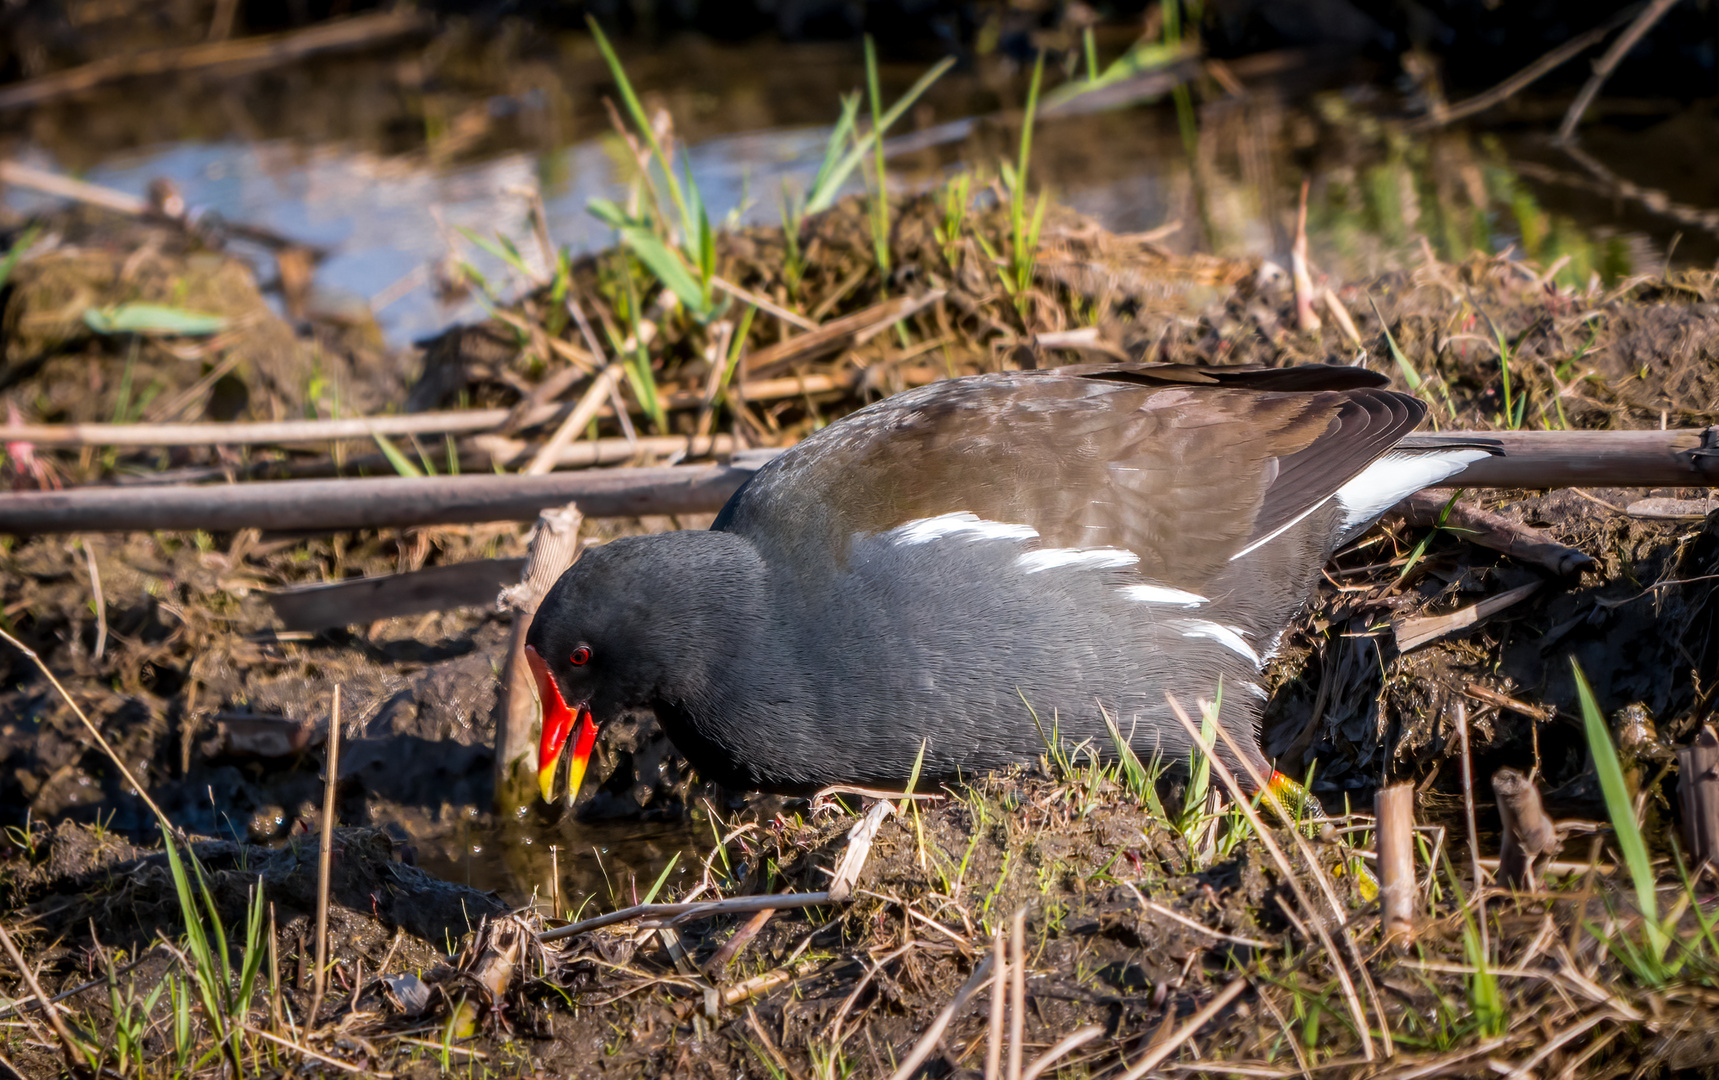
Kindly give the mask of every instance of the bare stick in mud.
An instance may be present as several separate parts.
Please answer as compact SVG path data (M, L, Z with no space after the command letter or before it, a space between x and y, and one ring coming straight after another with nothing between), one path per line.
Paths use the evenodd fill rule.
M1007 1074L1008 1080L1020 1080L1023 1066L1025 1005L1025 907L1014 912L1010 926L1009 953L1009 1040Z
M551 943L608 926L636 920L657 919L679 923L723 914L750 913L766 909L791 909L822 906L832 902L827 892L813 892L740 897L714 901L678 903L642 904L552 929L539 934L539 942Z
M1385 940L1395 948L1404 949L1412 936L1419 901L1414 862L1414 784L1399 783L1380 788L1375 799L1377 860L1380 887L1381 923Z
M1454 503L1431 492L1422 492L1409 496L1391 510L1409 524L1418 527L1446 527L1459 532L1464 541L1506 554L1519 561L1537 565L1564 576L1592 567L1595 560L1579 550L1557 542L1547 533L1493 512L1480 509L1460 500Z
M934 1019L913 1049L890 1076L890 1080L908 1080L936 1047L943 1033L953 1019L973 994L992 980L990 957L982 961L970 979L944 1009Z
M325 531L532 519L545 508L577 500L587 518L715 512L751 474L752 469L718 465L607 469L540 476L456 476L277 481L218 486L100 487L12 494L0 502L0 534L165 530L235 531L246 527L282 531ZM1571 486L1695 487L1719 485L1719 429L1687 429L1678 431L1576 432L1555 431L1486 433L1503 444L1507 455L1476 462L1448 482L1466 487L1541 488Z
M1008 969L1003 932L1000 927L993 933L992 954L992 965L998 976L991 985L989 1014L987 1032L987 1049L984 1080L1002 1080L1001 1068L1005 1010L1005 985Z
M1119 1080L1139 1080L1162 1062L1185 1042L1192 1038L1200 1029L1249 987L1249 983L1245 976L1238 976L1224 987L1214 998L1194 1014L1182 1025L1146 1054L1123 1074Z
M312 1002L306 1017L306 1030L315 1028L326 987L327 923L331 871L341 717L341 686L337 683L333 690L331 719L327 743L326 774L319 852L314 982Z
M496 602L515 611L502 684L503 699L497 714L494 771L494 809L510 818L517 809L533 804L537 796L533 739L540 722L534 679L524 654L525 637L542 598L576 558L582 514L575 503L541 513L533 534L521 581L503 592ZM577 791L568 792L569 802L578 795Z
M1692 745L1677 751L1679 773L1678 792L1682 811L1684 840L1691 858L1697 865L1719 861L1719 735L1710 724L1703 726Z
M1485 898L1486 878L1481 863L1473 788L1473 767L1465 702L1459 700L1454 703L1454 723L1457 733L1460 753L1458 764L1461 771L1461 782L1473 880L1473 898L1477 908L1482 955L1490 955L1489 936Z

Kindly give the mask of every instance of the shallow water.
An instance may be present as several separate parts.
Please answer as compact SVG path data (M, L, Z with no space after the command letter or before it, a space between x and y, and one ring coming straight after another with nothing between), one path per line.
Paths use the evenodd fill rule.
M1035 138L1032 181L1115 232L1157 231L1166 247L1272 257L1286 251L1300 177L1313 179L1310 232L1315 262L1339 278L1367 273L1399 260L1424 233L1443 257L1515 246L1544 265L1572 254L1566 276L1573 284L1595 270L1608 279L1674 261L1701 265L1719 255L1715 232L1604 189L1592 175L1546 146L1547 123L1495 115L1490 135L1463 129L1407 138L1374 118L1398 106L1371 88L1310 90L1271 79L1250 83L1249 98L1205 104L1186 135L1168 102L1042 121ZM571 72L592 76L590 63L561 70L562 90L453 97L440 112L480 116L481 153L439 152L436 137L405 150L389 147L390 118L356 137L344 117L329 116L319 137L315 112L293 114L292 123L185 121L195 136L137 144L100 136L102 97L76 115L96 136L69 141L65 120L13 141L12 157L39 167L77 170L90 181L140 196L158 176L173 180L193 210L268 229L329 251L315 278L326 310L361 302L371 307L388 341L401 345L483 315L476 299L441 303L435 289L439 268L451 255L471 262L505 297L526 283L461 232L509 238L535 272L545 263L527 218L533 194L543 198L551 239L579 254L609 247L613 233L585 210L592 197L625 199L624 150ZM818 167L830 127L806 121L834 119L837 89L863 85L857 50L820 45L722 46L676 46L694 58L676 66L676 53L628 56L648 102L665 103L692 141L686 162L716 223L779 223L783 190L803 190ZM1586 143L1602 166L1682 204L1719 203L1714 181L1687 159L1716 132L1711 110L1677 113L1620 107L1621 119L1590 132ZM994 176L1000 159L1015 154L1013 129L982 120L960 141L892 158L892 189L923 189L957 167L977 167ZM992 69L947 75L896 133L993 111L1020 96L1019 78ZM899 65L886 71L886 98L899 93L922 68ZM11 189L7 204L26 211L52 205L47 197ZM548 134L522 116L574 112ZM266 252L253 250L263 281L274 277ZM137 103L114 95L110 107L121 114Z

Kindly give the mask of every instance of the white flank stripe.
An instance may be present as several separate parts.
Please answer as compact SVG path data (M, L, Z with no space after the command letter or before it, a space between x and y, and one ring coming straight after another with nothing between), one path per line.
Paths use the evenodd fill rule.
M1131 566L1138 562L1138 556L1126 550L1113 548L1078 549L1070 548L1047 548L1024 553L1016 559L1016 564L1027 573L1036 573L1048 570L1074 567L1098 569Z
M895 544L916 545L958 535L970 540L1003 539L1014 540L1035 539L1039 534L1029 526L985 521L969 512L958 512L910 522L891 531Z
M1291 520L1272 532L1248 545L1233 555L1229 561L1234 561L1241 558L1274 539L1303 520L1330 500L1329 496L1308 508Z
M1339 489L1336 496L1345 513L1345 528L1352 529L1371 521L1410 494L1438 483L1461 471L1467 464L1490 456L1487 451L1478 449L1459 449L1450 451L1413 454L1386 454Z
M1249 660L1257 667L1261 665L1261 658L1236 629L1206 620L1188 620L1179 624L1184 638L1206 638L1214 640Z
M1241 689L1249 693L1261 701L1269 701L1269 694L1264 687L1256 683L1246 682L1242 682L1238 684Z
M1146 603L1176 605L1191 608L1208 602L1208 598L1197 594L1163 586L1151 585L1135 585L1123 588L1122 592L1129 600Z

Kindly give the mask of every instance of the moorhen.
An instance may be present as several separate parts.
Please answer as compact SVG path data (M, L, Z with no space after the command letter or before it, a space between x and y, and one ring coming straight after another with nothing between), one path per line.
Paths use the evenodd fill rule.
M922 782L943 782L1039 758L1052 738L1110 747L1106 713L1144 759L1184 760L1191 743L1165 701L1221 698L1220 720L1263 777L1273 774L1258 746L1262 667L1333 551L1407 494L1444 480L1497 448L1471 438L1409 435L1427 411L1415 398L1385 389L1386 378L1356 367L1224 368L1121 363L962 377L893 395L828 426L761 467L729 501L710 529L625 538L588 549L546 595L526 638L543 710L539 779L549 800L558 762L571 735L570 792L576 796L600 725L632 708L651 708L673 742L702 775L732 788L802 795L833 783L900 790L919 761Z

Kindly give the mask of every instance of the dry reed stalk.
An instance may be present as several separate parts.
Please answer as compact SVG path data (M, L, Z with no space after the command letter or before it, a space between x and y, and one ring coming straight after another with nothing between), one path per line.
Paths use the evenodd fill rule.
M1007 1080L1021 1080L1024 1048L1025 992L1025 908L1021 908L1012 916L1010 932L1009 987L1009 1041L1007 1071Z
M326 988L327 932L328 905L333 851L333 835L338 774L338 760L341 720L341 686L337 683L333 689L330 727L327 739L325 787L319 849L315 951L315 964L312 1001L305 1023L307 1030L314 1030Z
M525 565L519 583L503 590L496 600L497 606L514 612L502 683L503 701L498 716L495 746L493 799L496 812L510 816L521 807L532 805L539 794L535 765L535 738L541 719L535 680L524 652L526 636L541 600L577 558L579 533L583 517L576 502L564 506L542 512L532 533ZM578 791L568 791L569 804L576 798Z
M1300 190L1299 202L1294 239L1291 251L1291 269L1297 325L1301 332L1315 332L1321 329L1323 323L1314 309L1315 289L1311 279L1307 249L1307 209L1310 181L1304 177Z
M1105 1029L1102 1025L1092 1024L1082 1027L1060 1040L1044 1053L1029 1063L1022 1075L1022 1080L1035 1080L1063 1057L1103 1034Z
M1376 841L1381 913L1381 928L1385 941L1397 949L1405 949L1413 934L1415 916L1420 906L1414 856L1414 784L1398 783L1381 788L1376 795Z
M1466 710L1465 704L1460 700L1455 703L1455 722L1459 743L1461 777L1465 819L1468 835L1473 880L1474 900L1478 913L1480 945L1483 955L1490 956L1489 935L1485 898L1486 878L1481 865L1473 790L1472 761Z
M1212 769L1228 789L1236 807L1246 818L1278 867L1307 918L1314 936L1320 941L1337 976L1367 1060L1372 1061L1376 1056L1369 1025L1352 977L1342 959L1342 955L1312 900L1281 847L1270 833L1229 767L1204 738L1175 697L1167 694L1166 698L1175 717L1209 761ZM1216 730L1240 761L1248 763L1222 725L1217 725ZM1296 829L1290 829L1291 836L1302 843L1304 857L1317 874L1317 863ZM1341 925L1344 913L1334 894L1329 896L1335 919ZM1263 777L1254 777L1257 790L1270 793ZM1280 812L1286 821L1293 819L1280 808ZM1365 976L1364 964L1358 965Z
M623 374L623 367L617 362L611 361L597 374L576 405L524 469L523 475L543 475L553 470L563 450L573 442L596 416Z
M1615 40L1595 65L1592 74L1568 109L1555 137L1556 143L1569 143L1574 139L1577 126L1594 99L1617 65L1654 24L1675 4L1678 0L1653 0L1635 18L1628 28Z
M997 975L991 987L986 1059L984 1076L986 1080L1002 1080L1001 1065L1004 1033L1005 995L1004 988L1009 970L1005 952L1003 931L1000 927L993 933L992 952L992 963Z
M1189 1039L1248 987L1249 983L1245 976L1238 976L1228 984L1204 1006L1165 1039L1153 1047L1121 1076L1118 1080L1138 1080L1160 1064L1183 1043Z
M710 284L734 297L802 330L815 331L820 328L818 323L778 306L765 297L746 289L719 276L711 276Z
M939 1012L912 1050L890 1076L889 1080L908 1080L936 1047L949 1024L974 993L992 981L991 959L987 957L979 965L970 979L944 1009Z
M537 935L540 942L550 943L615 924L654 917L670 920L676 925L696 919L725 914L751 913L766 909L790 909L821 906L832 902L827 892L814 892L741 897L712 901L684 903L641 904L546 931Z
M79 1052L79 1044L72 1035L52 1001L44 992L37 978L3 924L0 924L0 944L17 969L54 1031L67 1064L68 1073L74 1076L88 1069Z

